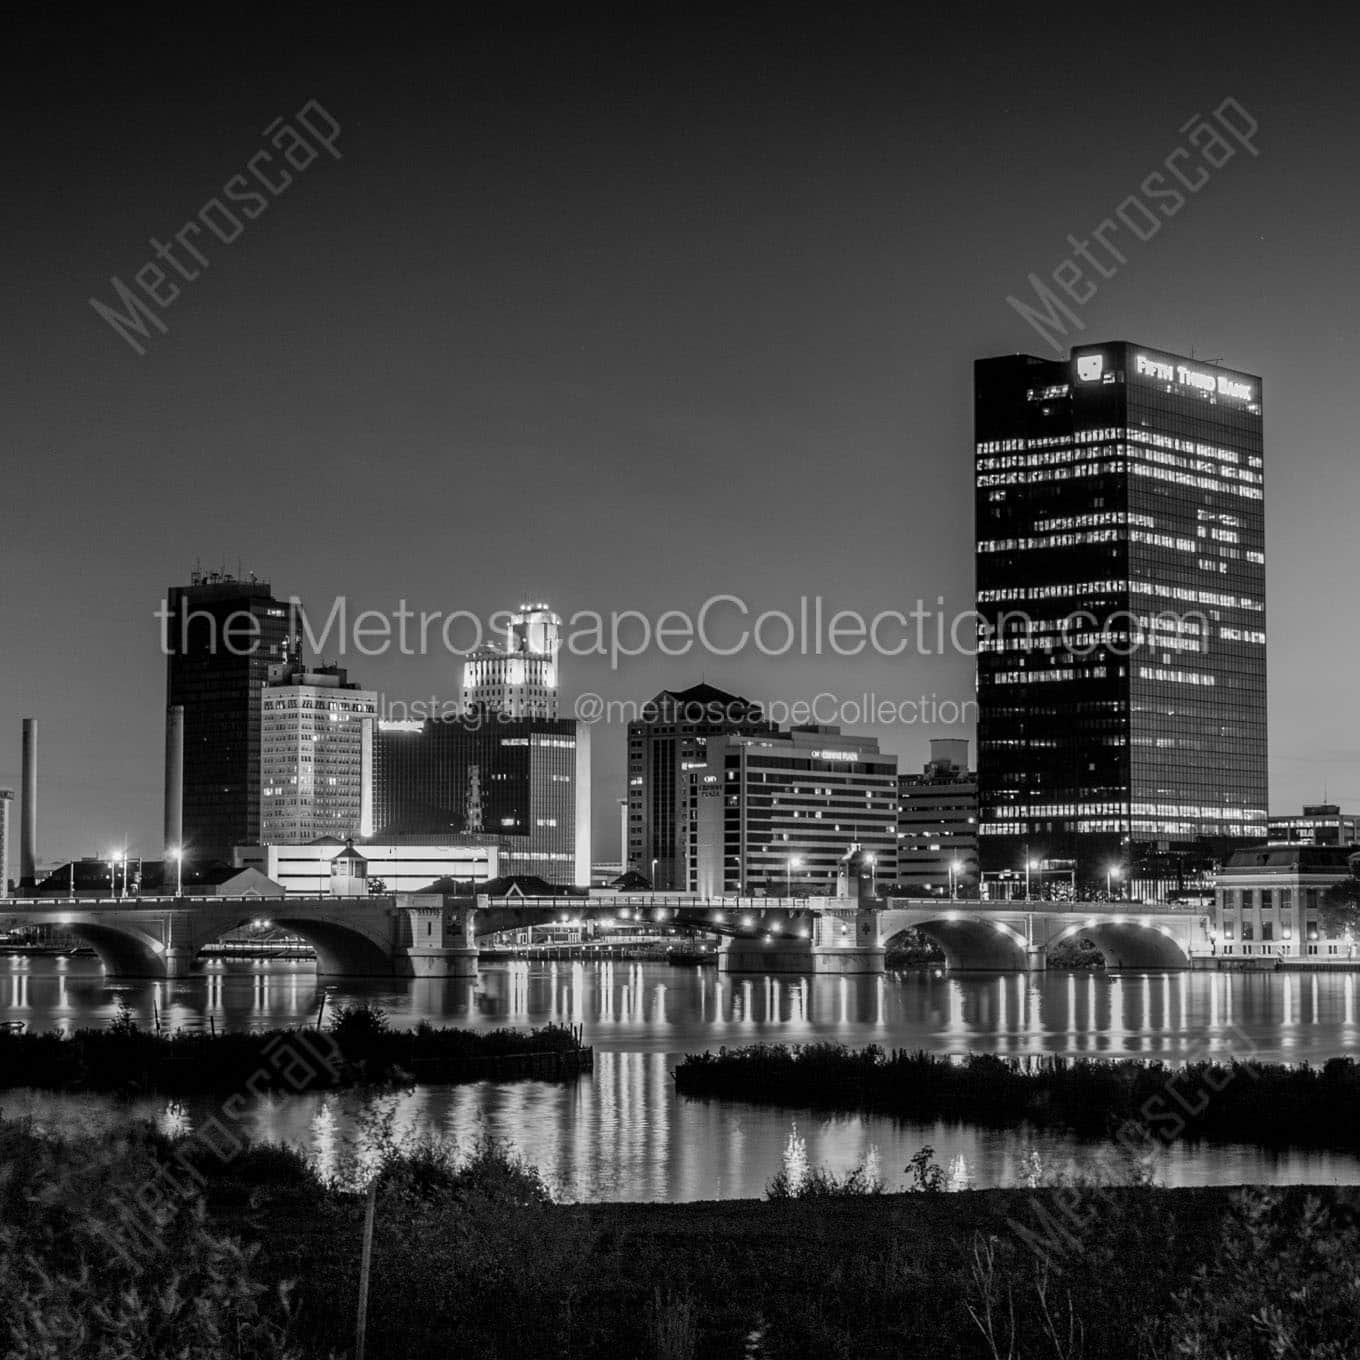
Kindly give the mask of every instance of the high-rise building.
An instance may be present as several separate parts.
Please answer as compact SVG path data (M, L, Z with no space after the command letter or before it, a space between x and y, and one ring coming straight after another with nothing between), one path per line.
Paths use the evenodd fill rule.
M546 604L526 604L510 615L503 644L484 645L471 653L463 666L463 704L465 713L497 713L514 718L556 718L558 714L558 660L561 620Z
M167 707L183 707L183 830L185 855L191 862L230 861L234 846L260 842L262 693L272 667L296 658L300 643L300 621L296 605L275 599L268 582L195 571L188 586L170 588L165 612L163 644L167 659Z
M9 891L9 860L10 816L14 798L13 790L6 788L0 788L0 895L7 895Z
M386 841L396 837L423 837L434 843L451 833L497 846L502 875L536 875L550 882L585 886L590 883L591 854L590 799L590 728L574 720L539 718L485 720L463 716L419 721L379 721L375 745L374 776L374 835Z
M324 836L350 837L371 835L373 827L372 782L373 739L378 695L349 681L345 670L334 665L308 669L294 663L274 667L262 692L261 763L261 841L268 845L300 845Z
M638 719L628 723L628 823L624 850L625 866L645 875L657 890L685 890L689 846L682 832L681 813L688 798L688 772L706 767L708 739L716 736L741 733L773 733L777 730L755 703L703 683L681 691L663 691L645 705Z
M781 733L710 735L703 765L687 771L680 823L686 876L679 888L711 897L735 894L835 896L850 853L857 849L872 855L873 878L889 884L896 878L897 758L881 753L873 738L847 736L834 726L808 726Z
M977 821L978 813L977 773L968 769L968 741L949 738L930 741L930 759L921 772L899 776L897 886L907 894L975 895L979 882Z
M1266 831L1265 589L1261 380L1254 376L1123 342L1076 346L1066 361L1017 355L980 360L975 369L980 851L984 875L1066 866L1079 893L1106 885L1108 872L1131 878L1135 892L1156 894Z

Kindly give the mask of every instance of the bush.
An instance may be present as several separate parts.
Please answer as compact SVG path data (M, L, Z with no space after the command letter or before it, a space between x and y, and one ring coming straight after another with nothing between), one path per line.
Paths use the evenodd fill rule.
M0 1285L5 1301L0 1330L8 1360L111 1360L122 1356L152 1360L296 1360L288 1285L269 1290L254 1274L254 1251L208 1224L201 1197L157 1193L165 1184L152 1140L141 1134L115 1140L49 1143L23 1125L0 1125Z

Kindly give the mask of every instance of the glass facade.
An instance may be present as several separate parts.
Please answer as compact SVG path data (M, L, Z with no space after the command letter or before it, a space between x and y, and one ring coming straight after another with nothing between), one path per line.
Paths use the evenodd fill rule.
M272 667L286 663L300 649L300 619L296 605L274 599L269 582L236 579L220 573L194 574L190 585L169 590L163 643L167 654L167 705L184 708L183 803L183 837L186 856L195 864L231 860L234 846L258 844L261 830L262 693Z
M580 725L575 720L542 718L481 720L454 717L410 723L379 722L374 749L374 835L437 838L455 833L499 846L501 873L538 875L550 882L569 884L578 879L578 805L588 807L588 752L580 743Z
M1266 833L1265 589L1261 382L1255 377L1122 342L1078 347L1065 362L1017 355L978 361L975 373L980 855L985 874L1072 861L1079 892L1105 886L1110 868L1151 892L1195 873L1202 864Z

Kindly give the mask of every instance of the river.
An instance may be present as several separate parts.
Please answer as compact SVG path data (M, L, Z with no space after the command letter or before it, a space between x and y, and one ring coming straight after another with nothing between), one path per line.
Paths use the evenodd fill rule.
M805 1042L821 1039L950 1053L1040 1054L1315 1061L1357 1052L1356 978L1344 973L948 975L934 971L856 978L728 977L711 968L618 962L510 963L486 966L475 980L347 982L329 987L328 1007L360 999L383 1007L397 1026L429 1021L478 1028L563 1022L581 1025L596 1050L595 1074L571 1085L528 1082L421 1088L377 1100L352 1092L261 1100L248 1113L250 1137L294 1143L331 1171L362 1162L376 1120L388 1119L399 1134L445 1134L465 1145L483 1132L509 1140L569 1200L682 1200L759 1196L776 1170L795 1124L811 1162L843 1172L875 1152L889 1188L902 1184L908 1159L926 1143L958 1187L1022 1184L1038 1163L1045 1174L1070 1174L1093 1156L1092 1148L1061 1135L819 1114L677 1097L669 1073L683 1053L760 1041ZM0 957L0 1020L24 1020L31 1030L103 1026L125 1000L144 1024L221 1030L285 1026L315 1019L321 993L310 964L212 964L204 974L171 984L108 982L94 959ZM1360 1183L1360 1160L1346 1155L1181 1144L1161 1153L1157 1177L1168 1185L1263 1183ZM212 1102L133 1101L12 1090L0 1093L0 1110L56 1129L99 1128L119 1119L146 1117L187 1132L213 1112Z

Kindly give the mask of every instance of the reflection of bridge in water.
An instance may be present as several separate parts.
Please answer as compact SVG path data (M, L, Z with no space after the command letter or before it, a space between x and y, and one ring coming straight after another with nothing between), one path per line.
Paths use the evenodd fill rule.
M1102 954L1108 967L1153 970L1189 967L1191 955L1210 953L1209 921L1202 913L1129 902L1118 911L1035 903L998 905L913 899L801 898L707 898L669 894L613 894L541 897L417 893L360 897L136 897L116 899L0 898L0 929L53 924L92 946L111 976L174 978L190 974L206 947L231 930L261 918L307 941L316 952L318 974L341 977L454 977L475 975L481 938L509 930L566 921L609 920L698 930L722 937L719 965L731 972L838 974L883 972L885 945L909 928L938 943L951 969L1001 971L1044 969L1052 946L1071 939L1089 940Z

